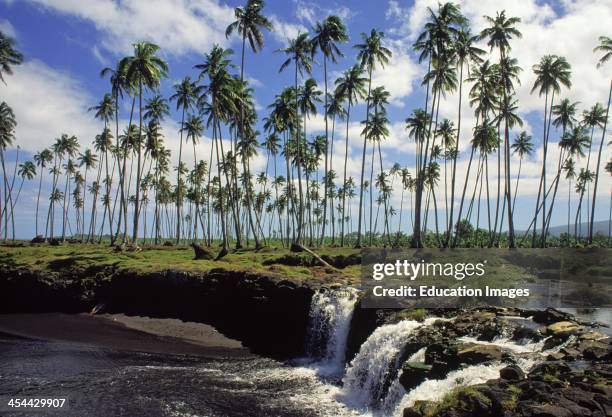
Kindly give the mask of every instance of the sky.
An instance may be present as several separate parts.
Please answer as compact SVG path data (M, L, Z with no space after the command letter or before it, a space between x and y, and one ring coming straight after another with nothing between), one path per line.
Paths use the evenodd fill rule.
M170 64L169 78L163 81L159 91L166 97L172 94L172 86L185 76L198 77L193 66L203 61L203 55L216 43L240 51L239 38L225 39L225 28L233 19L233 8L243 3L235 0L0 0L0 30L15 38L26 60L0 87L0 100L5 101L14 109L18 123L16 138L21 150L20 160L30 159L33 153L51 145L55 138L64 133L76 135L83 146L89 146L102 127L87 109L98 102L109 89L108 81L99 77L100 70L130 53L135 41L150 40L161 47L161 56ZM285 57L276 50L285 46L288 39L311 29L314 24L330 14L339 15L347 25L351 41L341 47L345 56L329 67L330 83L355 62L356 51L352 46L360 41L360 33L376 28L386 33L385 43L393 52L391 63L375 72L372 86L383 86L392 94L389 108L390 136L381 145L386 170L396 162L414 171L414 146L405 129L405 120L415 108L423 107L425 97L421 81L425 68L411 51L411 46L428 16L427 7L437 8L437 0L320 1L290 0L268 0L264 11L274 25L274 31L265 33L266 43L263 51L257 54L247 51L245 73L254 89L259 118L266 117L268 106L282 88L293 84L293 71L277 72ZM534 137L536 153L523 162L515 220L517 229L526 227L534 210L542 161L543 98L530 92L535 77L531 68L545 53L565 56L572 66L572 88L561 92L561 97L580 102L580 112L598 102L606 106L612 63L597 69L598 55L592 52L600 35L612 36L612 0L456 0L471 23L473 32L477 34L484 26L484 17L505 9L507 15L521 17L519 28L524 37L511 41L511 55L517 58L523 70L517 91L520 113L525 122L523 129ZM365 118L365 105L355 107L349 129L348 175L359 179L362 139L360 121ZM33 235L33 218L38 182L24 184L17 221L19 236ZM460 149L465 150L458 166L458 179L466 178L470 133L476 119L464 97ZM604 151L595 220L608 220L611 180L603 169L611 154L608 146ZM163 125L166 145L178 154L180 115L175 111ZM562 180L553 225L566 223L567 215L567 182ZM458 93L447 94L440 106L440 115L455 120L458 112ZM309 135L325 131L321 114L308 120ZM207 131L198 148L198 158L207 159L210 142ZM555 171L559 148L552 146L548 160L549 173ZM261 152L253 162L253 172L265 169L265 154ZM323 65L316 65L312 75L323 89ZM334 146L334 162L337 168L344 157L343 146ZM337 125L336 138L343 141L345 126ZM126 103L121 109L121 119L127 119L130 111ZM594 142L598 146L603 133L596 130ZM557 142L560 133L552 131L551 142ZM391 204L399 208L399 192ZM9 151L6 159L13 160L16 152ZM440 211L446 206L443 198L439 197ZM511 161L515 168L519 161L515 155ZM43 187L51 187L46 178ZM234 60L239 65L239 53ZM519 130L511 133L512 140ZM574 204L577 196L571 193Z

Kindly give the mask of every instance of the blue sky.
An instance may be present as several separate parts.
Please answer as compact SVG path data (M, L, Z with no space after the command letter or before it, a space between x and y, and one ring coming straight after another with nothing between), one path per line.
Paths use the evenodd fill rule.
M50 145L61 133L77 134L82 145L89 144L102 127L85 111L108 91L108 82L99 77L100 70L130 52L131 42L148 39L162 46L162 54L170 66L170 78L162 83L161 93L167 97L171 94L173 84L186 75L197 77L192 65L201 62L203 54L216 42L239 51L237 39L226 40L223 31L233 17L233 8L242 1L202 0L0 0L0 29L15 37L26 58L25 64L15 70L15 76L7 78L8 86L0 86L0 97L15 109L18 121L17 140L28 159L34 151ZM376 72L373 85L384 85L392 93L390 110L391 134L383 146L386 169L396 161L412 170L413 146L404 129L404 120L414 108L422 106L424 97L420 82L424 70L409 49L427 16L426 6L436 7L436 0L320 1L290 0L268 0L265 11L275 25L274 32L266 34L266 48L256 56L248 52L246 72L254 87L260 117L266 116L266 107L282 88L293 83L292 72L277 73L284 56L274 51L284 46L286 39L312 27L313 23L332 13L344 18L350 33L350 42L342 47L346 56L330 68L330 82L354 63L355 51L351 46L359 41L359 33L375 28L387 33L387 46L395 53L392 62L384 69ZM514 42L512 52L524 70L518 96L526 130L532 134L539 150L541 142L543 98L529 94L533 80L532 67L546 52L566 56L573 68L573 88L561 94L581 103L581 110L597 102L606 103L611 64L599 70L594 67L598 57L591 52L599 35L610 35L612 24L612 0L463 0L458 2L472 22L474 33L483 27L482 15L506 9L508 14L521 17L523 38ZM533 209L541 160L541 151L524 163L519 196L518 228L523 227ZM358 178L361 143L359 121L366 117L363 105L356 108L350 128L349 175ZM32 235L32 216L37 184L33 182L24 187L18 220L20 235ZM600 182L597 219L607 219L611 178L604 174ZM473 112L464 100L461 140L464 150L474 123ZM563 182L553 225L563 223L566 217L567 184ZM164 125L167 145L178 147L178 115ZM454 120L457 112L458 95L452 93L441 105L441 114ZM309 121L313 134L324 128L321 115ZM312 75L323 89L322 66L316 66ZM207 139L203 137L198 153L203 159L208 153ZM263 153L254 163L256 171L264 168ZM344 155L338 146L334 156L338 166ZM461 179L466 174L466 160L458 165ZM550 161L552 173L557 155L555 145ZM610 151L606 149L603 161L610 160ZM345 138L339 125L336 137ZM602 134L598 131L595 143L599 144ZM121 118L128 117L125 107Z

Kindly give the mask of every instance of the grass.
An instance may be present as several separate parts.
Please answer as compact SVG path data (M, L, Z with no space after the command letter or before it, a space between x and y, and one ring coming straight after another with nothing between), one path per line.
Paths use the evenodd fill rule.
M421 411L424 416L429 417L433 417L438 416L441 412L450 410L457 411L472 411L470 406L472 398L477 399L484 403L490 405L492 401L475 387L466 386L468 387L457 387L448 393L438 402L426 402L421 404Z
M350 265L338 270L330 270L318 265L313 261L312 256L306 253L290 253L288 249L269 247L259 251L248 249L232 252L220 260L195 260L193 250L189 247L146 247L140 252L116 252L110 247L106 245L76 244L66 244L58 246L40 245L33 245L23 242L0 245L0 266L12 268L25 268L33 270L90 275L105 271L131 271L145 273L168 270L203 273L213 270L241 271L281 278L288 278L300 280L315 280L327 282L342 282L353 283L358 280L360 272L360 264ZM343 248L324 248L317 253L330 259L343 259L348 256L358 254L358 250Z

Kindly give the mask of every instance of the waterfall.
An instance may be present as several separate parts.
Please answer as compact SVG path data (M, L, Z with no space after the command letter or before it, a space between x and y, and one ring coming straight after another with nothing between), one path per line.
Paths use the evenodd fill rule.
M443 379L437 380L426 380L405 395L395 409L394 416L402 416L404 408L410 407L417 401L439 401L447 394L455 388L459 386L469 386L483 383L490 379L494 379L499 377L499 371L506 365L499 363L488 365L475 365L459 370L451 372Z
M402 374L403 370L400 370L390 387L381 407L381 409L384 413L384 415L392 415L393 412L398 404L406 393L406 391L400 382L400 378ZM407 359L407 363L421 363L425 361L425 353L428 347L423 347L413 354Z
M308 343L307 348L309 356L317 361L321 373L331 375L341 374L344 370L347 339L350 327L351 320L356 302L358 298L358 290L350 288L344 288L340 290L332 290L320 291L313 295L309 317Z
M409 320L404 320L394 324L379 326L362 345L359 352L351 363L343 380L342 396L344 401L358 408L378 408L385 395L389 383L396 377L396 373L400 365L399 361L404 347L410 335L419 327L430 324L437 319L427 319L425 323Z

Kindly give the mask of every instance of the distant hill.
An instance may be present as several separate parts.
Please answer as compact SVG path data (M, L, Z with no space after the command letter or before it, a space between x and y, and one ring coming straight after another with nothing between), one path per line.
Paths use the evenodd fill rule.
M594 234L601 234L607 236L609 229L609 223L606 219L605 221L600 221L594 222L593 229ZM561 225L559 226L550 226L549 231L550 235L554 236L558 236L563 233L567 233L567 225ZM585 237L588 235L588 231L589 223L584 222L579 225L579 231L581 236ZM574 224L570 225L570 231L572 235L574 232Z

